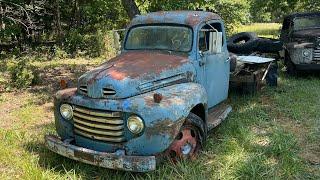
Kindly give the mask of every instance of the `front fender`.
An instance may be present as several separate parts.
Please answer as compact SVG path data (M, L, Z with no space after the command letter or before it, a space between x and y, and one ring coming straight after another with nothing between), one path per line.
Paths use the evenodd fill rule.
M162 88L145 94L144 94L130 98L124 101L123 106L124 111L135 113L142 117L144 120L146 128L143 135L138 138L135 138L129 141L131 148L138 149L144 143L144 148L148 149L148 152L152 152L152 154L164 151L168 148L178 133L182 125L189 114L192 108L199 104L207 105L207 95L205 89L201 85L194 83L184 83ZM155 93L161 94L162 98L161 103L155 103L153 97Z
M286 47L286 49L289 54L291 61L295 64L309 64L312 62L313 56L313 51L314 47L313 43L306 42L304 43L298 43L294 42L292 43L288 43ZM306 58L303 54L304 51L308 51L310 55L307 57Z

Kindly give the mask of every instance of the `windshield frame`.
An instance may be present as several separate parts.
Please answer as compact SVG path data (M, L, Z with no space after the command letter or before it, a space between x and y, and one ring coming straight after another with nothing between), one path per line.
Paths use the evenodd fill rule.
M320 28L320 24L316 26L302 28L300 29L295 29L295 21L298 19L307 19L316 18L320 19L320 15L314 15L312 16L306 16L296 17L292 20L293 24L292 28L294 32L295 31L298 31L312 29L318 29Z
M194 40L194 31L192 27L184 24L168 23L153 23L151 24L141 24L135 25L131 27L130 28L126 34L125 40L123 45L123 49L129 51L166 51L182 53L189 53L193 50ZM145 27L148 26L164 26L181 27L185 27L191 30L191 42L190 49L187 51L181 51L165 49L151 49L147 48L145 49L141 48L137 49L129 49L126 47L127 45L128 38L130 33L132 29L139 27Z

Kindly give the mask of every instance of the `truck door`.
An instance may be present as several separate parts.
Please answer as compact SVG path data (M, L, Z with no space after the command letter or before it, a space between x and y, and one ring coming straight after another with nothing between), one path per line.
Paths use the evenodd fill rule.
M224 27L222 23L218 22L210 22L202 26L199 32L199 40L198 44L199 48L199 60L201 68L202 74L202 82L207 92L208 98L208 107L210 108L218 104L224 100L228 97L229 82L230 64L229 59L229 55L226 44L226 40ZM222 44L220 43L222 47L220 52L214 52L210 50L210 40L212 40L209 33L213 31L222 33Z

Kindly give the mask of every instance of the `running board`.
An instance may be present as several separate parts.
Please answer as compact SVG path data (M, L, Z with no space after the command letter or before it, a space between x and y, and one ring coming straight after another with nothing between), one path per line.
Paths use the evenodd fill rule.
M223 121L227 118L228 114L232 111L232 107L230 105L223 103L209 109L208 118L207 125L208 123L208 131L209 131L218 126Z

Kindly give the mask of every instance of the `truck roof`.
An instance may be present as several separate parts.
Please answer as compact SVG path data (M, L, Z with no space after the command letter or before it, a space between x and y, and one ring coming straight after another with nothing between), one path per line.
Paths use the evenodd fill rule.
M320 12L306 12L302 13L297 13L291 14L285 17L285 19L293 19L299 17L315 16L320 16Z
M199 11L161 11L157 12L149 13L145 15L140 15L134 18L131 23L131 26L142 24L168 23L179 24L187 25L193 27L197 26L198 25L203 22L210 20L220 20L221 18L219 15L211 12Z

